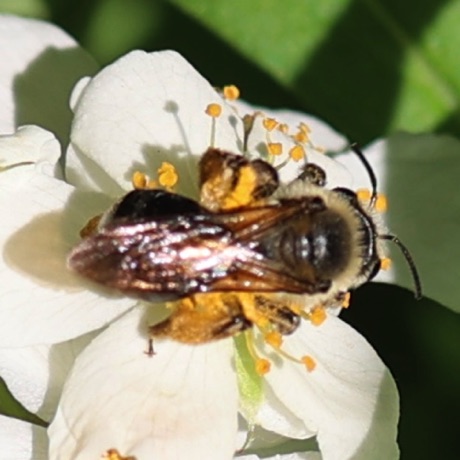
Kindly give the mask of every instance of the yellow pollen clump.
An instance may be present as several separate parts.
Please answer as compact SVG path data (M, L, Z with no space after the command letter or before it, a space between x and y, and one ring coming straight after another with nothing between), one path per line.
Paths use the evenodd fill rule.
M167 162L163 162L161 166L158 170L159 180L160 185L164 187L169 188L174 187L178 180L178 175L175 168L172 164Z
M344 308L348 308L350 304L350 300L351 296L350 292L346 292L342 301L341 307Z
M257 374L261 376L266 374L270 371L271 365L270 361L267 360L267 359L259 358L256 361L255 365L255 369L257 373Z
M270 154L274 156L278 156L282 154L282 144L280 143L268 143L267 145L269 153Z
M309 317L310 320L313 325L318 326L320 325L326 320L327 316L325 309L321 306L318 306L313 309L310 314Z
M375 204L375 210L379 212L386 212L388 208L388 204L386 196L383 194L378 194L377 197Z
M288 134L289 130L289 126L285 123L280 123L277 128L278 130L284 134Z
M263 122L262 122L264 127L267 131L271 131L275 129L277 127L278 123L275 119L271 118L264 118Z
M303 131L299 131L293 136L294 140L300 143L306 143L309 141L309 137L308 134Z
M272 331L265 334L264 339L266 343L275 348L280 348L283 342L281 334L278 332Z
M228 85L223 88L223 94L225 99L230 100L235 100L239 98L240 96L240 92L239 88L234 85Z
M391 259L389 258L385 257L380 260L381 265L381 269L384 270L388 270L391 266Z
M299 145L295 145L297 146L292 147L289 152L289 156L295 161L299 161L304 158L305 158L305 151L303 147Z
M121 455L116 449L110 449L105 452L101 458L103 460L136 460L135 457L131 456L126 457Z
M206 108L205 113L210 116L214 118L218 118L221 115L222 111L222 106L216 103L210 103Z
M305 366L308 372L312 372L316 367L316 361L310 356L306 355L301 358L301 361Z
M370 190L368 189L360 189L356 191L356 195L357 195L359 201L363 202L367 202L370 201L372 195Z

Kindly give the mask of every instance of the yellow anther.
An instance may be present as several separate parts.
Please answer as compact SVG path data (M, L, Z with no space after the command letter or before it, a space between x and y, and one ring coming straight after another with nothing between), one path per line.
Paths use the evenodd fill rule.
M356 191L356 195L357 195L359 201L364 202L369 202L371 198L372 195L370 190L368 189L360 189Z
M305 151L303 147L299 145L296 145L290 149L289 154L291 158L295 161L299 161L305 158Z
M98 215L93 217L92 217L80 231L79 234L81 238L84 238L91 235L92 234L96 231L100 221L102 215Z
M301 362L304 364L308 372L312 372L316 367L316 362L311 356L307 355L306 355L301 358Z
M342 308L348 308L350 304L351 295L350 292L346 292L344 295L341 305Z
M309 135L303 131L298 131L294 136L293 134L293 138L296 142L303 143L307 143L309 140Z
M134 189L142 189L146 188L147 185L149 180L147 176L143 173L139 171L137 171L133 173L131 180Z
M299 124L298 129L306 134L309 134L311 131L311 129L306 123L302 122L300 123Z
M289 130L289 126L285 123L280 123L277 128L278 130L284 134L288 134Z
M386 257L385 257L380 260L382 270L386 270L390 269L392 263L390 258Z
M235 100L239 98L240 96L240 92L239 88L234 85L228 85L223 88L223 95L225 99L230 100Z
M271 365L270 361L267 361L269 360L262 358L260 358L256 360L255 365L255 369L257 373L261 376L266 374L270 371Z
M266 343L275 348L280 348L283 342L283 341L282 337L280 333L275 331L272 331L265 334L264 339Z
M172 164L167 162L163 162L161 166L158 170L159 180L160 185L164 187L169 188L174 187L178 180L178 176L175 168Z
M325 309L321 306L317 306L310 312L309 317L310 320L313 325L318 326L320 325L326 320L327 316Z
M264 118L262 123L263 123L264 128L268 131L272 131L273 130L277 127L278 123L275 119L271 118Z
M102 455L101 459L104 460L135 460L135 457L131 456L126 457L121 455L116 449L109 449Z
M388 208L388 204L386 196L383 194L378 194L375 202L375 206L374 207L376 211L381 212L386 212Z
M267 144L268 150L270 155L277 156L281 155L282 153L282 144L280 143L269 143Z
M221 115L222 111L222 107L220 104L214 103L212 103L207 106L205 111L207 115L208 115L214 118L218 118Z

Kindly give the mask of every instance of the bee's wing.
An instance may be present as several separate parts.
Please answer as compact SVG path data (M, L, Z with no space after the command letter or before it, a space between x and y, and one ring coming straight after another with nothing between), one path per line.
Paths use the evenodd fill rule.
M207 215L191 215L178 215L167 219L130 221L129 219L119 219L106 225L95 233L82 241L71 253L68 260L68 266L90 280L109 287L114 288L134 297L152 301L158 301L175 299L198 291L208 283L216 273L216 265L221 265L221 271L232 262L225 253L224 249L230 237L230 231L213 223Z

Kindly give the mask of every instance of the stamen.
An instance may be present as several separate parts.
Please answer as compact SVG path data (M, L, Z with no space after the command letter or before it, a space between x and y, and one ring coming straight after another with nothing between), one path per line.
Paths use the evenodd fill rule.
M304 364L307 369L308 372L312 372L316 367L316 362L311 356L307 355L306 355L301 358L301 362Z
M212 117L211 135L210 138L210 146L213 147L215 143L215 138L216 124L215 120L221 115L222 111L222 106L216 103L210 103L206 108L205 113L210 116Z
M388 208L388 204L387 199L385 195L379 193L377 196L375 203L374 208L377 212L386 212Z
M280 132L287 135L289 131L289 126L285 123L280 123L277 128Z
M299 161L305 158L306 156L304 148L300 145L295 145L295 146L291 148L289 152L289 156L295 161Z
M264 118L263 122L262 122L265 129L270 132L274 130L277 127L278 123L275 119L271 118Z
M255 119L255 114L249 115L251 114L246 114L243 118L244 137L243 142L243 152L246 153L247 151L247 146L249 135L251 132L253 128Z
M307 134L311 133L311 129L306 123L302 122L300 123L299 124L298 129L306 134Z
M386 257L385 257L380 260L381 265L381 269L385 271L390 269L392 262L390 258Z
M320 325L326 320L327 316L326 312L323 306L317 306L312 309L308 316L310 321L313 325L318 326Z
M132 176L131 181L134 189L145 189L149 181L148 177L143 173L139 171L135 171Z
M309 140L309 135L303 131L298 131L297 133L292 136L295 141L301 143L307 143Z
M238 99L240 96L240 92L239 88L234 85L228 85L223 87L223 94L224 98L231 101L234 100Z
M264 341L268 344L274 348L279 349L281 346L283 342L282 336L279 332L273 331L269 331L271 332L267 332L264 336Z
M356 193L358 200L364 203L368 203L370 200L372 196L372 194L370 190L368 189L358 189L356 192Z
M255 365L255 369L258 374L262 376L269 372L271 367L270 361L266 359L259 356L255 348L253 331L249 330L244 333L245 338L248 351L254 361Z
M175 186L178 180L178 175L175 168L172 164L164 161L158 170L159 180L160 185L164 187L169 189Z
M350 304L351 294L350 292L346 292L344 295L342 302L341 307L346 309L347 308L348 308Z
M274 143L270 142L266 144L270 155L274 156L278 156L282 154L282 144L280 143Z
M92 217L80 231L79 234L81 238L84 238L91 235L92 234L97 230L102 215L97 215L93 217Z
M123 456L115 449L109 449L102 455L101 460L136 460L136 458L132 456L126 456L128 457Z

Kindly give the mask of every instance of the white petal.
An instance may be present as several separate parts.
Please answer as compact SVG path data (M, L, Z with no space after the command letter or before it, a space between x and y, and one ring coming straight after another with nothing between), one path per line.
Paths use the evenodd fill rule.
M0 289L0 346L14 347L38 343L51 343L66 340L102 326L134 304L130 299L103 297L66 268L66 256L78 239L78 230L102 208L98 197L78 193L66 183L40 174L34 174L24 186L13 191L0 194L0 214L2 218L0 229L0 243L3 248L0 261L0 275L2 282Z
M396 443L397 425L399 411L397 390L391 375L377 355L364 338L338 318L331 316L320 326L316 327L305 322L295 334L286 338L283 348L294 356L311 355L318 365L312 372L308 372L300 365L284 360L266 376L267 383L271 385L279 399L312 430L317 432L317 438L324 459L388 459L398 458L398 448Z
M46 429L41 427L37 426L18 420L0 415L0 460L48 460L47 450L47 440Z
M45 421L50 421L55 412L65 379L75 358L88 343L94 334L88 334L73 340L54 345L38 345L33 347L15 348L0 348L0 373L14 397L26 408L31 412L36 414Z
M36 124L51 130L63 141L67 139L70 126L71 115L68 104L71 88L82 75L93 73L97 67L95 62L84 50L80 49L74 39L54 25L41 21L5 15L0 15L0 55L2 64L0 68L0 132L12 132L18 125L29 124Z
M53 134L37 126L30 125L21 127L13 134L7 135L0 135L0 187L4 191L8 188L14 189L25 182L36 172L40 172L54 176L56 165L61 153L59 143Z
M95 188L116 196L132 187L130 182L133 171L140 170L154 176L163 161L171 161L178 170L181 190L190 194L197 191L184 186L184 182L196 181L196 160L192 155L201 155L210 144L212 119L204 113L208 103L224 104L222 99L205 79L199 75L191 65L177 53L170 51L150 53L135 50L102 70L88 85L78 99L71 138L72 146L68 153L68 178L73 183ZM232 109L224 105L221 117L216 120L216 146L236 152L241 146L241 136L237 137L236 130L241 133L241 122L237 121ZM89 171L97 168L96 174L89 175Z
M231 458L235 448L237 428L237 390L236 377L231 365L232 344L230 340L199 346L187 346L168 340L155 342L155 354L152 358L145 354L147 343L146 336L138 331L145 331L148 321L142 308L137 308L113 324L95 340L79 357L65 388L56 417L49 430L51 459L71 458L75 460L97 458L109 448L115 448L124 455L135 455L138 460L186 458L190 460L211 458L215 460Z

